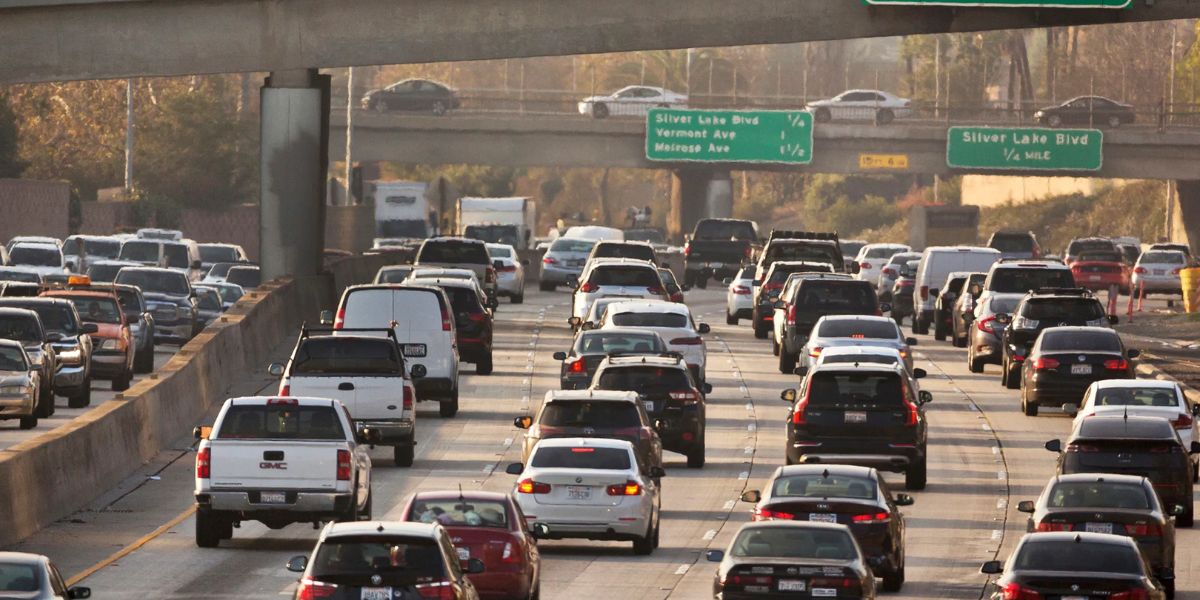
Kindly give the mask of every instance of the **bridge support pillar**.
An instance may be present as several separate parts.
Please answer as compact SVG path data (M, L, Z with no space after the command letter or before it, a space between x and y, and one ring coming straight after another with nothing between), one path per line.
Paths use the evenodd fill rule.
M287 274L298 277L316 275L321 268L324 239L326 180L328 157L328 127L330 96L330 78L319 74L315 68L302 70L271 72L261 89L260 194L260 261L264 280Z
M667 233L670 238L678 240L693 229L696 222L702 218L723 218L732 216L733 197L731 177L729 171L716 171L708 169L681 169L673 172L671 203L667 221Z
M1171 201L1170 222L1170 241L1188 243L1194 250L1200 247L1200 180L1178 180L1175 186L1175 193Z

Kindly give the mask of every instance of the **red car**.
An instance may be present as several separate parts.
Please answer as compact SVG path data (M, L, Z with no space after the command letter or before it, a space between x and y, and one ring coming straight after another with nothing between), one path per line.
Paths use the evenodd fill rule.
M1080 253L1073 262L1069 265L1076 283L1080 287L1096 291L1106 291L1115 284L1124 295L1130 292L1132 271L1131 267L1125 262L1124 257L1120 252L1098 251Z
M510 494L477 491L416 492L408 501L403 512L402 521L440 523L445 527L463 563L472 557L482 560L486 567L483 573L468 575L482 599L524 600L537 597L540 590L540 557L535 538L527 528L525 517Z

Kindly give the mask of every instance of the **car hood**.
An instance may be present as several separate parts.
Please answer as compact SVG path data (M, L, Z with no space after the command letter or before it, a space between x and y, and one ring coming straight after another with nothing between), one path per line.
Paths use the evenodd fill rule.
M19 385L23 386L27 385L31 382L28 373L17 371L0 371L0 386Z
M98 329L97 333L91 335L95 337L102 338L120 338L122 333L122 327L120 324L100 323L94 323Z
M809 107L815 107L830 106L838 104L834 100L830 99L826 99L822 100L818 100L809 102L805 105Z
M617 100L615 96L602 96L599 95L595 96L590 96L582 99L581 102L611 101Z
M153 302L178 304L186 301L187 296L166 294L157 292L143 292L143 296L148 303Z

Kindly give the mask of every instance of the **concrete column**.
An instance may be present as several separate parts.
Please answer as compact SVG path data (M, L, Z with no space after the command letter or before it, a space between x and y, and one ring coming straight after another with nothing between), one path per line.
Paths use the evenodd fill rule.
M1170 236L1172 242L1188 243L1192 248L1194 252L1200 249L1200 181L1194 180L1178 180L1175 187L1176 192L1172 201Z
M330 96L330 78L318 74L316 69L272 72L261 89L260 262L265 280L284 275L301 277L315 275L320 271L324 244L326 177L328 170L328 127Z
M708 169L681 169L673 172L671 203L667 221L667 231L670 238L678 240L692 231L696 222L708 212L710 183L714 174Z
M726 171L712 173L707 185L707 193L702 218L731 218L733 213L733 184L730 172Z

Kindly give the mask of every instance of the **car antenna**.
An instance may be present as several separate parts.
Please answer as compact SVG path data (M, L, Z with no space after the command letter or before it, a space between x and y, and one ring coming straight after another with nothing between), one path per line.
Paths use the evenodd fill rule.
M830 475L828 469L825 469L822 474L823 478L827 479Z
M459 494L459 502L465 504L465 499L462 488L462 484L460 483L458 484Z
M1082 539L1080 535L1078 534L1074 537L1074 541L1077 543L1081 543L1082 541Z

